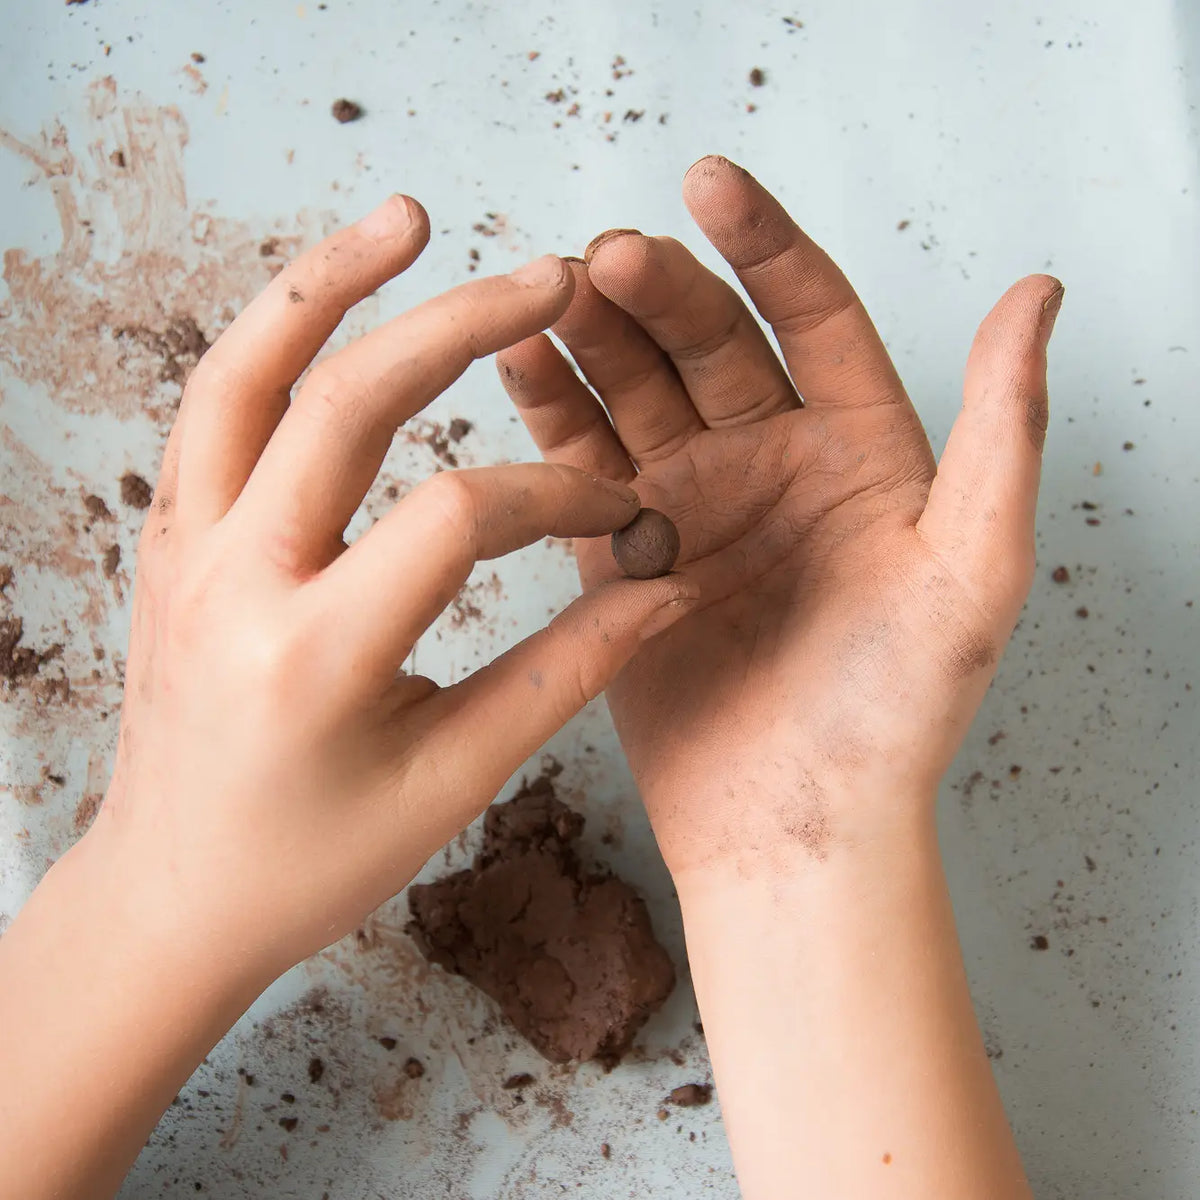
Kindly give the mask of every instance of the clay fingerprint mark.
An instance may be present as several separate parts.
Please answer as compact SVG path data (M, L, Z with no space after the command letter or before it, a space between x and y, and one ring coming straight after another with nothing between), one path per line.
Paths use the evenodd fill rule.
M299 218L293 232L271 234L272 254L262 255L263 232L189 204L183 167L188 127L175 106L157 106L138 96L119 96L116 81L110 76L93 84L71 129L58 120L28 141L0 129L0 152L14 153L29 162L32 182L49 190L61 225L61 245L45 256L12 246L4 251L4 277L11 295L0 309L0 364L6 372L43 390L50 400L77 413L109 412L124 417L146 412L169 421L188 373L235 312L280 269L279 254L290 254L316 231L313 217Z

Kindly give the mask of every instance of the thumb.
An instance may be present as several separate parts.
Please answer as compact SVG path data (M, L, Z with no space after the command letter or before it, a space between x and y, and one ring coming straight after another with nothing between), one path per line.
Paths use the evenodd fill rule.
M963 567L967 577L995 590L998 570L1006 578L1011 599L1022 602L1034 569L1034 526L1043 447L1048 419L1046 349L1063 297L1063 284L1048 275L1031 275L1017 282L1005 293L979 327L967 362L963 405L944 450L918 530L937 553Z
M435 724L434 740L445 737L454 757L462 793L493 796L519 765L603 690L643 644L695 608L699 591L685 575L673 574L643 582L625 579L604 583L584 594L539 631L463 681L439 692L429 703L447 707Z

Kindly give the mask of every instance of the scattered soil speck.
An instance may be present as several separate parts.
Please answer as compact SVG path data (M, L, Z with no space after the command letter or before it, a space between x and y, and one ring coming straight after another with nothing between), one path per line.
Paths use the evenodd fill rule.
M766 72L761 68L755 67L749 73L749 82L754 87L761 87L765 84L767 79Z
M673 1089L666 1099L666 1103L680 1107L692 1107L710 1104L712 1093L712 1086L708 1084L688 1083Z
M1030 947L1035 950L1040 951L1046 951L1049 947L1049 943L1046 935L1038 934L1033 937L1030 942Z
M330 113L340 123L349 123L359 119L365 114L362 106L355 102L346 98L339 98L332 103Z
M120 493L122 502L128 506L139 509L145 509L150 506L153 495L153 490L150 484L142 477L132 472L128 472L120 478Z

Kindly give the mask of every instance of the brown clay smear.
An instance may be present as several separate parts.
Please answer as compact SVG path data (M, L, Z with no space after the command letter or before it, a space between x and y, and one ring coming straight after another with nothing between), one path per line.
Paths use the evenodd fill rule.
M183 167L188 128L175 106L157 106L138 96L121 96L111 75L90 86L82 127L70 131L58 120L28 143L0 129L0 147L27 159L37 179L52 193L63 237L58 251L39 257L17 247L4 250L4 276L12 296L0 309L0 363L25 383L42 387L51 401L79 413L107 412L127 417L142 413L169 420L188 370L240 307L267 282L289 254L319 231L313 218L302 219L291 232L252 230L248 224L189 207Z

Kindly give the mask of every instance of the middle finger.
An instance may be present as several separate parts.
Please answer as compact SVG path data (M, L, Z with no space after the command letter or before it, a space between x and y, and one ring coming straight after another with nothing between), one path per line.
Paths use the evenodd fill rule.
M314 367L276 431L230 515L248 522L276 565L301 574L324 567L342 548L342 535L374 479L399 426L445 390L471 362L544 329L568 306L573 280L561 259L548 255L515 272L464 284L388 322Z
M749 423L800 407L800 400L782 365L757 322L733 288L701 264L681 243L672 238L629 233L607 239L596 248L589 265L589 277L596 288L636 320L671 360L697 411L710 428Z

